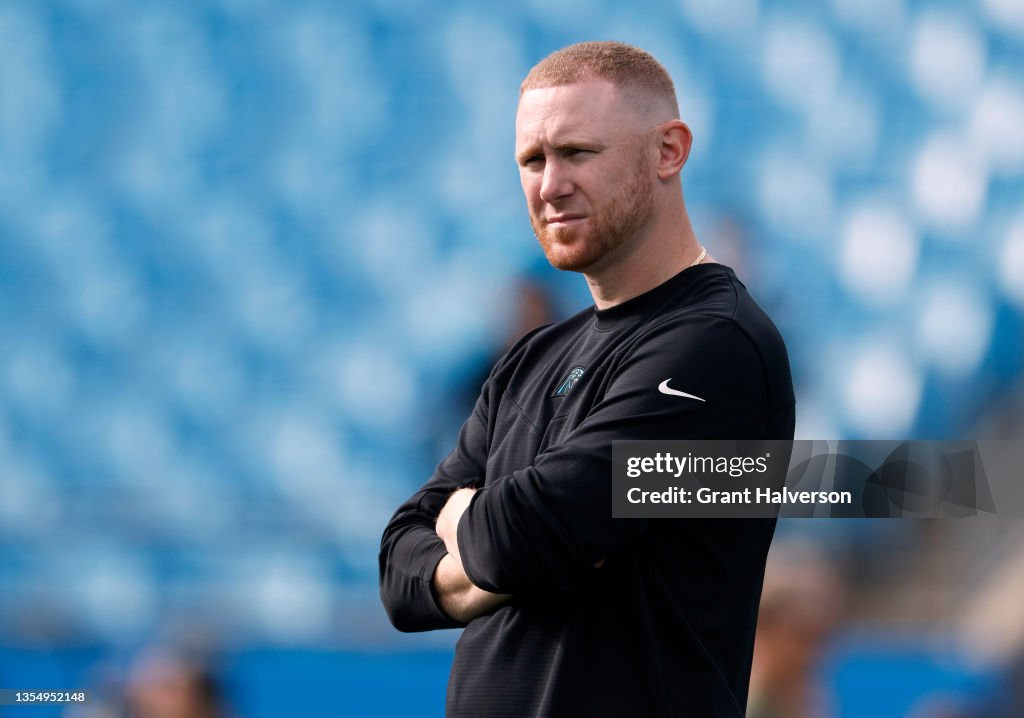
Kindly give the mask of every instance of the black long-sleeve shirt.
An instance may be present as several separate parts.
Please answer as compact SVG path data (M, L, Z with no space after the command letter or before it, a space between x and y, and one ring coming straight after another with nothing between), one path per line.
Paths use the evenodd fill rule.
M458 643L448 689L448 716L744 716L764 563L775 525L774 519L613 520L611 511L612 441L618 439L790 439L794 432L794 398L787 354L778 331L727 266L708 263L689 268L649 292L606 310L590 309L526 335L494 367L452 453L440 463L430 480L400 507L385 529L380 554L381 595L391 620L402 631L417 631L460 626L442 612L431 586L432 574L446 550L433 524L453 489L478 487L458 526L458 543L466 574L481 589L514 595L513 601L469 623Z

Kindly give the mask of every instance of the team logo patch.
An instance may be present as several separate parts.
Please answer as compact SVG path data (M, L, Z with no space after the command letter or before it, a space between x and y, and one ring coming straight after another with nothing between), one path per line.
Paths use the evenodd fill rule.
M582 377L585 371L583 367L577 366L571 370L568 374L559 384L551 396L553 397L565 396Z

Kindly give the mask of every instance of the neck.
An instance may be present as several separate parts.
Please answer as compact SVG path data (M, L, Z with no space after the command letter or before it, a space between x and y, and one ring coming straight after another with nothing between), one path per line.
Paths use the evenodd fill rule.
M606 309L640 295L658 286L695 262L700 255L701 249L684 206L680 212L666 213L661 222L655 222L631 241L625 242L616 255L583 272L597 309Z

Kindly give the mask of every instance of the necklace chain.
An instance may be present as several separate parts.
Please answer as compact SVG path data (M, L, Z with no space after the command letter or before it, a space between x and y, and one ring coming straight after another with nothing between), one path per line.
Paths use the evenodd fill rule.
M690 266L691 267L695 266L701 262L706 256L707 252L706 248L702 247L702 250L700 254L697 258Z

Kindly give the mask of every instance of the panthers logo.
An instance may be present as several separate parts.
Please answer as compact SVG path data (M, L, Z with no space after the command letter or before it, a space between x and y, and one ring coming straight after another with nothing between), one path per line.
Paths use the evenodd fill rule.
M567 376L561 381L551 396L553 397L565 396L581 378L586 370L582 367L577 366L571 370Z

